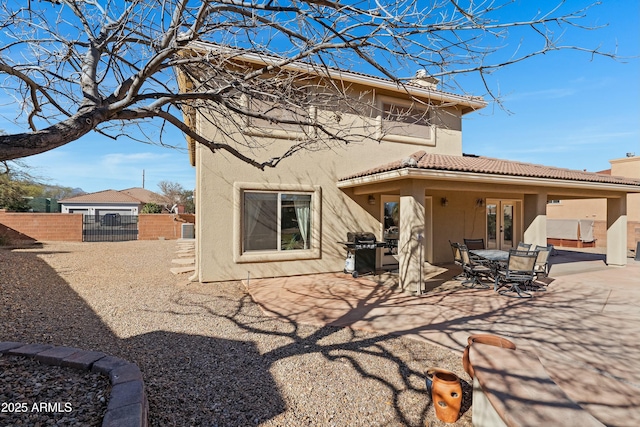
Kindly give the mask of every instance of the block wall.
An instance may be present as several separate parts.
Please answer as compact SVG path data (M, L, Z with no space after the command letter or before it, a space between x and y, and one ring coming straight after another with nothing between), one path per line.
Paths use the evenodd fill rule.
M20 240L57 241L82 241L82 228L83 214L51 213L17 213L0 210L0 223L11 230L11 236L14 240L20 236ZM181 224L195 221L195 217L188 215L156 214L141 214L138 219L139 223L138 240L150 240L163 239L172 240L181 238ZM9 234L9 230L5 229L5 234Z
M9 228L14 230L30 239L42 241L82 241L82 214L31 213L23 213L7 212L0 209L0 223Z
M184 224L175 215L167 214L140 214L138 218L138 226L139 230L138 235L138 240L154 240L161 239L172 240L181 238L181 224Z
M640 222L636 221L628 221L627 226L627 249L635 249L638 241L640 243ZM602 248L606 247L607 242L606 223L605 221L594 221L594 237L596 240L596 246Z

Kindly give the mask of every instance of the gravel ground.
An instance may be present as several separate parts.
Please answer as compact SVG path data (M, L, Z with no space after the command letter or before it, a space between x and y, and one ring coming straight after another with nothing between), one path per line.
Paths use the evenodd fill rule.
M40 248L0 251L0 341L18 341L79 347L88 350L98 350L137 363L143 373L150 409L151 426L446 426L470 426L470 387L458 353L410 339L343 328L304 325L265 317L239 281L209 284L189 283L186 275L175 276L168 271L177 249L176 241L138 241L110 243L49 243ZM0 387L33 388L35 383L44 384L46 401L69 401L75 410L64 416L79 419L81 413L98 415L102 409L91 409L108 387L93 376L60 371L33 363L12 362L10 369L16 374L0 376ZM450 369L463 378L465 414L453 425L438 421L425 388L424 373L430 365ZM33 414L14 415L12 425L37 425ZM42 425L56 425L60 419L45 413L37 419ZM58 385L41 382L45 376L58 377ZM13 384L28 374L31 378L23 385Z
M0 426L20 426L55 425L85 427L100 426L105 412L110 391L110 383L108 378L102 374L81 371L70 368L55 366L43 366L33 359L24 357L3 355L0 359Z

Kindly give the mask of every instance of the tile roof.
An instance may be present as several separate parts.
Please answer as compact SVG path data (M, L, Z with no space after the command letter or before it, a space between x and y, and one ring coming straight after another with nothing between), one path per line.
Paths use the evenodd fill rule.
M165 197L161 195L146 189L138 187L122 190L120 192L124 193L141 201L144 203L149 203L168 204L169 200Z
M552 167L515 161L502 160L493 158L465 154L461 156L436 154L428 154L424 151L418 151L407 158L389 163L342 178L340 181L373 175L378 173L392 171L407 168L474 173L533 178L541 178L574 181L579 181L640 186L640 180L590 172Z
M430 88L418 83L415 76L407 79L401 79L393 80L387 77L383 77L349 69L350 70L324 65L326 64L316 63L309 61L299 60L294 62L288 63L286 67L302 68L319 75L326 74L330 77L340 80L350 77L379 81L395 85L397 89L403 92L411 88L421 91L427 91L431 98L438 93L458 100L458 102L467 102L474 106L468 111L474 111L486 107L487 103L481 96L476 96L462 95L440 89ZM209 52L231 55L230 58L245 60L257 60L261 63L277 63L281 62L283 58L267 53L260 51L222 45L210 42L196 41L191 43L187 46L190 48L203 50ZM438 81L438 79L430 76L426 77Z
M133 188L125 190L119 191L111 189L77 196L58 201L61 203L126 203L135 204L148 203L151 196L146 193L150 193L161 198L162 196L142 188Z

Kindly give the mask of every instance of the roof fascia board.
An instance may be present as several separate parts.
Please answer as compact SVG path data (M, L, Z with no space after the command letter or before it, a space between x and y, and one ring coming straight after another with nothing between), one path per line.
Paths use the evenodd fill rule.
M640 186L595 182L566 180L562 179L536 178L507 175L485 174L469 172L439 171L407 168L396 170L388 171L362 177L353 178L338 182L338 188L348 188L406 178L427 179L453 181L485 183L500 185L518 185L535 186L551 188L563 188L634 193L640 193Z

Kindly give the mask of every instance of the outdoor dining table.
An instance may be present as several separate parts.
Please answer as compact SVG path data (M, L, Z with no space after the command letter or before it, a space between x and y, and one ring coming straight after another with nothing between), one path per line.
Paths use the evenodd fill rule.
M488 261L493 275L495 280L494 287L494 291L497 291L498 287L497 272L500 266L500 263L506 263L509 258L509 252L507 251L495 249L477 249L475 250L469 250L470 253L483 259Z

